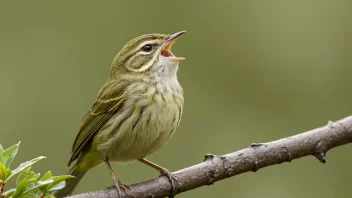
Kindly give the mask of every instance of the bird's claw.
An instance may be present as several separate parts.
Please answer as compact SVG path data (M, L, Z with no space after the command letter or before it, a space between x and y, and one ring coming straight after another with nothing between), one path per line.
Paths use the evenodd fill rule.
M113 189L113 188L117 190L118 196L119 198L123 198L124 197L122 192L121 189L123 189L127 194L127 189L130 190L132 189L127 185L122 184L121 182L117 180L118 181L114 181L112 186L108 187L108 189Z
M170 198L174 198L177 193L178 188L179 184L177 178L171 173L173 172L171 172L166 169L161 169L163 170L160 170L161 175L162 175L166 176L169 180L171 184L172 188L172 191L170 196L168 197Z
M121 184L120 182L120 188L122 188L126 193L128 189L130 192L132 190L130 186L129 185Z

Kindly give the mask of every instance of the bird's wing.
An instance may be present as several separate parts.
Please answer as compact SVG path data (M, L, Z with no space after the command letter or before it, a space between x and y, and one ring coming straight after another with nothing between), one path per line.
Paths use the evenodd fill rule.
M111 81L113 82L108 82L103 86L98 95L97 100L88 113L84 117L81 122L72 150L72 155L69 161L68 166L75 160L79 157L82 150L87 144L93 138L96 133L109 119L113 114L119 110L125 100L124 90L128 86L126 82L122 82Z

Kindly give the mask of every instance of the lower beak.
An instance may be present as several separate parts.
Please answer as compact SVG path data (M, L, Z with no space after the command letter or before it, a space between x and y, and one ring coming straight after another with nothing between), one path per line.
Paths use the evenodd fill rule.
M179 62L183 60L185 60L185 58L181 57L175 57L174 55L171 51L171 47L177 38L186 32L187 31L181 31L172 35L167 39L163 45L161 52L161 55L166 57L170 57L170 59L174 62Z

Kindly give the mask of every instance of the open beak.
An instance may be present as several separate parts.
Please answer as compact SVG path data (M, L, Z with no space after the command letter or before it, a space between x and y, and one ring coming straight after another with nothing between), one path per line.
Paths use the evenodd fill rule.
M183 60L185 60L185 58L181 57L175 57L173 53L171 51L171 47L177 38L186 32L187 31L181 31L171 35L170 36L164 43L161 51L161 55L165 57L170 57L170 59L174 62L179 62Z

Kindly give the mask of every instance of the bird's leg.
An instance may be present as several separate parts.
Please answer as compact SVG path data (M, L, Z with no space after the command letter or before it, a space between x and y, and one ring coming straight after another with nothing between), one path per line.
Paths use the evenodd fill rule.
M117 190L118 196L121 197L122 197L122 193L120 187L124 189L126 192L126 188L125 185L122 185L115 175L114 171L113 171L111 166L107 157L103 157L103 160L106 164L113 179L113 181L114 185Z
M174 197L177 193L177 186L179 186L177 179L171 172L164 168L150 161L143 158L142 157L139 161L159 171L161 174L167 176L171 184L172 188L172 193L170 197L170 198Z

